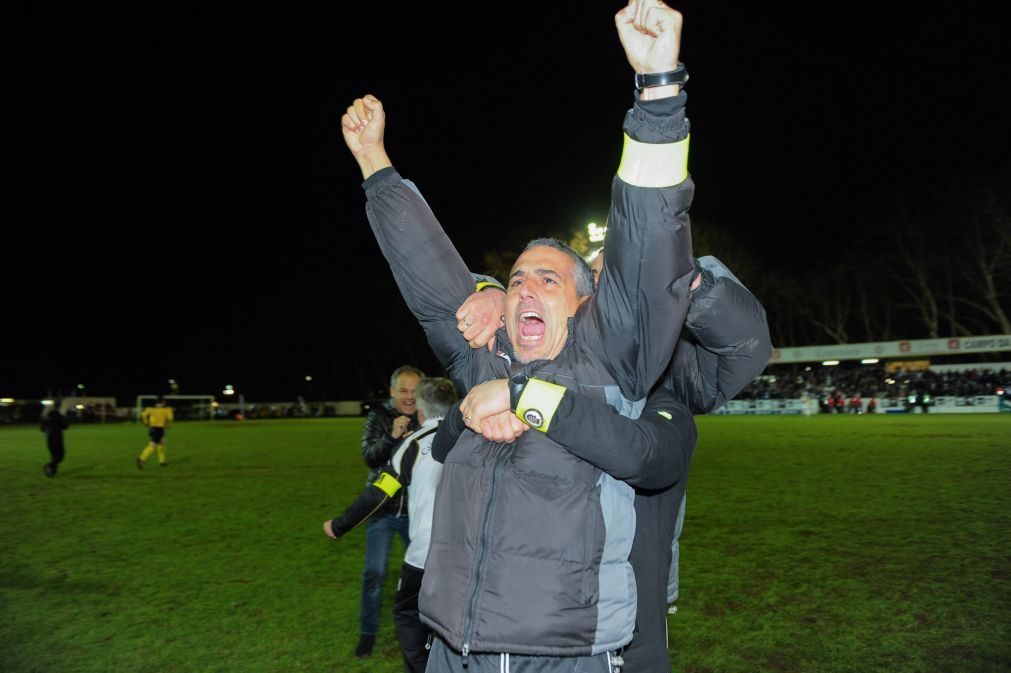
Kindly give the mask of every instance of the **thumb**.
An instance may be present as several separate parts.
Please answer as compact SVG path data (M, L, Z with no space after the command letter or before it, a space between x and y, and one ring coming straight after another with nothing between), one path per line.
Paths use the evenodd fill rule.
M380 100L371 94L367 94L362 100L366 108L373 111L380 110L382 109L382 104Z

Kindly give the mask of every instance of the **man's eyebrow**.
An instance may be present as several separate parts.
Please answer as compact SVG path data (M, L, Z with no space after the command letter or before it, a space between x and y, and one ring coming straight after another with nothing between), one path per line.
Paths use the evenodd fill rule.
M563 275L552 269L546 268L537 268L533 270L533 274L540 276L551 276L561 280ZM518 276L523 277L527 275L526 271L518 269L510 275L510 279Z
M543 268L539 268L534 270L536 274L541 276L550 275L560 279L563 277L556 271L552 269Z

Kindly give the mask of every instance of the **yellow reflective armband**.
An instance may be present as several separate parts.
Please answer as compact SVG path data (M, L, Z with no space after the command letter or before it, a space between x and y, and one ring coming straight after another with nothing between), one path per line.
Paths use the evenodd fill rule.
M679 142L658 144L642 143L634 140L625 134L622 158L617 174L622 181L633 186L653 188L668 187L680 184L688 177L687 164L690 135Z
M476 292L479 292L489 287L495 288L500 290L505 291L505 289L501 284L496 281L481 281L476 284Z
M516 414L519 419L534 429L547 433L551 421L566 391L565 387L537 379L531 377L525 386L517 402Z
M387 472L383 472L373 483L373 484L391 498L394 495L401 489L402 485L397 479Z

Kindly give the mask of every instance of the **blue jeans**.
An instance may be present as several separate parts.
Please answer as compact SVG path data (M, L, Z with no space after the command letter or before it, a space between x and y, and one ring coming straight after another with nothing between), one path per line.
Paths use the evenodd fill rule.
M366 543L365 568L362 578L362 585L360 611L360 633L373 636L377 633L383 583L391 544L394 534L399 532L405 549L409 543L409 535L408 520L406 516L397 517L393 515L379 515L369 520L366 525Z

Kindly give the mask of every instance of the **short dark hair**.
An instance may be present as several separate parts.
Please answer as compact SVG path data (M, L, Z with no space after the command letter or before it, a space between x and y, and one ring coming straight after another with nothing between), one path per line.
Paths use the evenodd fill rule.
M589 265L573 248L554 238L539 238L530 241L526 246L524 252L536 247L549 247L564 253L572 258L575 262L573 274L576 285L577 296L584 296L591 295L594 291L593 273Z
M409 365L402 365L395 370L391 376L390 381L390 387L392 388L397 385L397 379L403 374L407 373L415 375L420 379L426 378L425 377L424 373L416 367Z
M456 390L452 382L445 378L436 378L423 378L416 389L416 403L419 409L426 419L445 416L458 398Z

